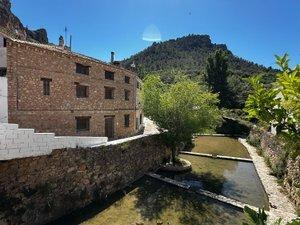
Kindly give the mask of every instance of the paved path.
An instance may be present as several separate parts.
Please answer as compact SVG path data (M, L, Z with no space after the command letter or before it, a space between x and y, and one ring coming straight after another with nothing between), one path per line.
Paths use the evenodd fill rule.
M271 224L278 218L283 218L285 222L290 220L296 218L296 212L293 203L289 199L283 192L282 188L277 182L277 178L271 175L270 176L271 170L266 164L264 158L258 155L256 148L248 144L245 139L239 138L239 142L243 144L247 149L252 159L258 174L266 192L268 196L270 204L270 212L269 223Z
M151 120L146 117L144 117L144 124L145 128L144 129L144 133L142 134L147 134L151 133L151 134L155 133L159 133L158 129L155 123Z

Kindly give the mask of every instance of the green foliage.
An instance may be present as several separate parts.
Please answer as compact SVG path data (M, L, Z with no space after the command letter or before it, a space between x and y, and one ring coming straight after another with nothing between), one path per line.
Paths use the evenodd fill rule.
M249 95L245 105L245 110L248 114L249 119L256 118L261 122L267 124L272 123L276 127L278 134L285 130L290 135L295 136L293 135L299 136L300 134L299 126L300 118L300 67L298 66L294 69L290 69L288 65L288 55L286 54L282 57L276 56L278 65L282 68L281 72L277 74L276 82L269 88L266 88L261 82L259 76L251 77L249 81L253 89L252 93Z
M289 61L287 53L282 57L276 56L277 60L277 64L282 68L283 72L279 73L277 76L277 84L283 97L281 105L284 110L290 115L287 122L291 124L295 123L299 124L300 120L300 65L299 65L294 69L290 69L288 63Z
M253 89L252 93L249 95L247 100L245 104L245 110L248 115L248 118L255 118L268 124L275 118L273 111L273 110L276 105L278 101L275 100L276 95L277 97L278 91L276 90L267 90L264 86L260 81L260 77L258 76L254 76L250 78L249 77L249 82L251 85Z
M219 93L220 103L221 107L228 106L227 98L228 100L229 93L227 81L227 78L229 74L228 67L228 60L226 55L224 51L222 50L217 50L216 52L212 54L208 57L206 67L205 80L214 93Z
M213 130L221 120L221 114L217 106L218 100L216 94L213 94L207 91L197 83L185 77L181 77L175 84L169 85L163 83L158 75L148 75L144 81L142 93L142 101L145 114L147 116L152 120L163 130L168 130L164 134L165 140L172 150L173 159L175 158L177 149L183 144L190 144L193 133L203 133Z
M243 225L267 225L267 220L268 216L264 211L263 209L259 209L258 213L254 210L246 206L244 208L244 214L247 218L248 219L248 223L243 223ZM300 218L297 218L285 224L286 225L300 225ZM280 218L271 225L283 225L282 223L282 219Z
M275 71L271 68L266 68L262 66L235 56L227 49L226 45L211 43L210 37L207 35L189 35L184 37L166 41L165 42L155 43L146 49L127 59L122 61L122 65L128 69L134 61L136 66L136 71L142 79L148 74L154 73L160 75L162 81L169 84L174 83L178 72L186 74L194 81L204 82L203 76L204 76L206 70L207 58L213 53L220 49L227 54L229 76L227 80L229 89L232 94L230 97L231 108L242 108L247 97L250 89L247 84L243 79L252 75L253 74L262 74L262 82L269 84L274 81L274 75Z
M267 217L268 217L266 213L265 213L263 209L259 209L259 211L257 212L254 210L246 206L244 208L244 213L247 218L249 222L250 223L243 223L243 225L266 225L267 223Z

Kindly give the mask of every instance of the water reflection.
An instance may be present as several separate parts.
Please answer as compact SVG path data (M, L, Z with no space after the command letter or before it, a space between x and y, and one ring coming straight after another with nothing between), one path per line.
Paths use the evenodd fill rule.
M254 167L253 163L244 162L240 162L228 160L214 159L202 157L185 155L180 155L180 157L187 159L192 163L192 171L187 173L175 174L169 174L163 173L163 175L168 176L174 179L188 183L195 188L202 188L213 192L219 194L259 207L263 207L268 208L268 199Z
M128 193L124 196L114 201L107 202L106 204L100 203L95 203L88 207L88 210L84 210L78 211L67 217L62 218L61 220L51 224L53 225L68 225L72 224L95 225L126 225L135 224L152 225L161 224L184 225L192 225L203 224L207 225L230 224L241 224L244 219L242 212L229 206L183 190L149 178L143 178L128 190L127 188Z
M194 142L195 146L192 150L194 152L205 153L221 155L229 156L246 158L250 158L250 156L246 148L234 138L228 137L205 136L204 136L198 136L200 137L196 137Z

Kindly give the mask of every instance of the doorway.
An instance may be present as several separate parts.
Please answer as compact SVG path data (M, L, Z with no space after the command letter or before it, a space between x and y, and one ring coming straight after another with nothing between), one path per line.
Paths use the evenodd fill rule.
M108 116L106 117L105 118L105 136L109 138L109 139L114 138L114 116Z

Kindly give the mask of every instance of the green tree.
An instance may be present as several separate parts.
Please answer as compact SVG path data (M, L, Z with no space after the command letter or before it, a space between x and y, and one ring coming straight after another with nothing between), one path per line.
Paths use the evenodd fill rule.
M295 69L290 69L288 63L289 61L287 53L282 57L276 56L277 64L281 67L282 71L277 74L277 78L270 88L266 88L260 81L260 77L256 76L249 79L251 85L253 90L251 94L249 95L245 105L245 110L248 114L249 119L254 118L265 124L271 124L275 126L278 133L282 133L282 131L291 135L299 136L300 134L299 126L300 122L300 68L299 64Z
M227 97L229 96L228 93L228 89L227 78L229 74L228 69L228 60L224 51L222 50L218 50L212 54L208 57L206 67L205 80L214 93L219 93L220 103L220 105L224 107L228 104Z
M142 95L143 108L146 116L155 122L161 130L167 131L163 133L166 142L172 151L172 162L174 162L178 152L178 148L182 143L186 144L191 143L192 135L196 133L203 133L213 130L221 120L221 114L217 106L218 100L217 95L206 91L197 83L187 78L180 78L175 84L169 85L163 83L158 75L148 75L144 81Z

